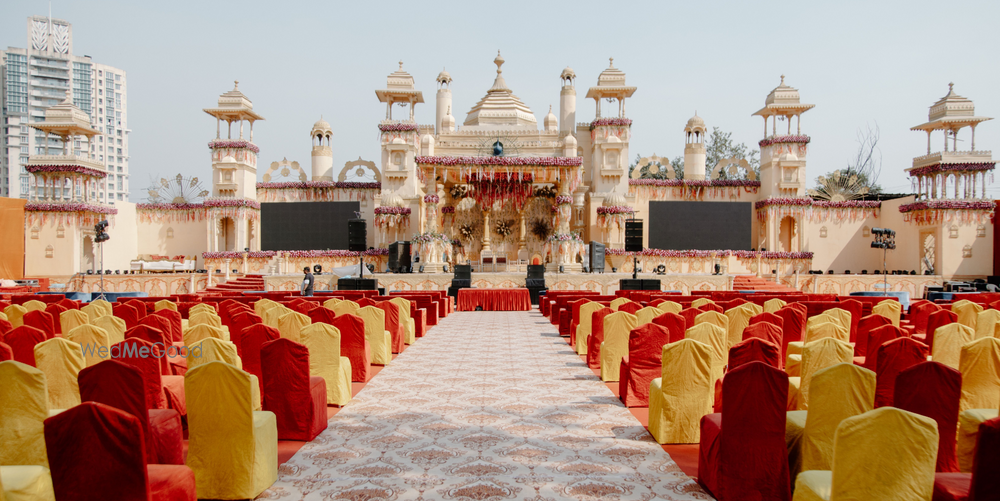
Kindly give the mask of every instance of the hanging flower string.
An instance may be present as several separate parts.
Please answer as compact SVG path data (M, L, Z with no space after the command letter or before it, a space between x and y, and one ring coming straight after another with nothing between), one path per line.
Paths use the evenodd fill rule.
M49 203L27 202L24 207L28 224L33 225L44 225L51 221L60 224L76 224L80 226L91 226L110 216L111 222L114 223L114 216L118 213L118 209L112 207L82 203Z
M28 172L34 174L38 173L49 174L80 174L86 176L101 178L107 177L107 172L101 170L75 165L26 165L22 167Z
M533 194L532 184L534 176L524 173L508 173L494 171L485 173L467 176L467 182L473 189L472 196L481 207L492 207L495 202L511 201L516 209L520 210L527 198Z
M945 164L939 163L932 165L912 169L908 171L908 176L922 176L929 175L941 172L973 172L992 171L995 167L995 162L981 162L979 163L963 163Z
M625 226L625 221L629 219L635 212L634 208L627 206L601 206L597 208L598 224L608 230L611 230L614 226L620 229Z
M194 204L142 203L136 204L137 216L140 222L196 222L212 217L230 217L234 219L244 219L256 221L260 219L260 203L254 200L244 199L216 198L204 199L202 204Z
M440 210L442 214L454 214L456 211L455 207L451 206L445 206L447 207L442 207Z
M398 207L381 206L374 209L374 223L377 228L408 227L412 210L410 208Z
M213 150L218 149L247 149L256 154L259 153L259 147L248 141L244 140L214 140L208 143L208 147Z
M904 220L908 222L913 221L921 225L955 221L965 223L971 223L984 224L992 218L996 204L991 201L932 200L901 205L898 210L904 214Z
M435 194L427 194L429 195L425 195L423 199L424 203L429 204L437 204L441 201L440 200L439 196Z
M320 181L300 181L296 182L262 182L256 183L257 199L266 202L324 201L337 201L342 200L365 201L381 190L381 182L342 182Z
M629 196L639 195L648 200L664 200L670 198L676 199L680 198L694 200L700 200L706 197L736 199L741 197L742 193L757 193L761 183L756 180L694 180L672 179L629 179Z
M812 139L806 135L779 135L777 136L770 136L758 142L760 148L776 144L808 144Z

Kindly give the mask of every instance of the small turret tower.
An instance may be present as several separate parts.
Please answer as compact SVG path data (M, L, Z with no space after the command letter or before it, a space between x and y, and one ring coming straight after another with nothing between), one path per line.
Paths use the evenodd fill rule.
M311 168L313 181L333 181L332 171L333 165L333 159L331 143L331 139L333 134L330 124L322 118L313 125L310 135L312 143Z
M452 93L450 87L452 80L451 76L446 70L442 70L442 72L437 76L436 81L438 84L438 89L436 99L436 109L435 132L440 135L444 131L442 128L442 122L445 116L450 115L450 111L452 104ZM454 120L452 117L452 128L454 125Z
M704 120L696 114L688 121L685 127L684 174L684 179L698 180L702 180L706 179L706 151L705 146L706 126Z
M563 85L560 94L560 104L559 127L561 135L573 135L575 130L576 108L575 73L572 68L566 67L561 74L560 78Z

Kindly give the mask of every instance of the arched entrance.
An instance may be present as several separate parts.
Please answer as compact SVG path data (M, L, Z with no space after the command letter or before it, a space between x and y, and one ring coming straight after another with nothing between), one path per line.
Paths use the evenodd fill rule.
M778 239L779 247L778 251L785 252L795 252L795 240L796 224L794 218L790 216L786 216L780 222Z
M95 266L94 243L91 236L86 236L83 240L83 250L81 266L81 271L92 270L90 271L95 271Z
M218 240L218 248L222 251L235 251L236 233L236 226L234 220L228 217L224 217L219 221Z

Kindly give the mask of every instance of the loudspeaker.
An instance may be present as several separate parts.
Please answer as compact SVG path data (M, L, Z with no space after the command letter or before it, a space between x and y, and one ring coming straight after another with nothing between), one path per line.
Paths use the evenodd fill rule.
M364 252L367 248L367 234L366 221L363 219L350 219L348 222L348 237L349 241L348 250L356 252Z
M643 224L642 220L627 220L625 230L625 252L641 252L643 249Z
M527 265L527 279L544 279L545 265Z
M345 278L339 278L337 286L337 290L377 290L377 279Z
M452 287L459 288L471 288L471 279L452 279Z
M590 268L591 272L598 272L603 273L605 269L605 253L606 247L603 243L591 241L590 245L589 256Z
M464 265L456 264L454 268L454 279L464 279L471 280L472 270L472 266L468 264ZM529 265L529 276L531 276L530 271L532 265Z
M526 288L545 288L545 278L526 278Z
M389 244L388 267L391 272L396 273L405 273L410 272L411 267L410 246L410 242L406 241L399 241Z

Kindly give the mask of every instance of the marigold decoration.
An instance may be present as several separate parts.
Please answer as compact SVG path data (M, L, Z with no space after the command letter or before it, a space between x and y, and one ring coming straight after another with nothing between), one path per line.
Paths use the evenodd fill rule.
M27 225L43 225L53 222L57 224L75 224L82 227L92 226L104 219L110 219L110 223L114 223L114 216L118 213L118 209L112 207L82 203L50 203L28 202L24 207Z
M907 174L912 177L929 175L941 172L971 172L992 171L995 167L995 162L982 162L978 163L971 163L937 164L911 169Z
M781 135L779 136L772 136L761 140L758 144L760 148L776 144L808 144L812 139L806 135Z
M243 140L214 140L208 143L208 147L211 149L247 149L256 154L259 153L259 148L251 142Z
M518 211L523 206L527 198L532 195L532 188L533 176L529 174L494 172L480 174L475 174L468 176L467 182L473 187L472 196L482 207L490 207L497 202L510 201Z
M425 195L423 199L424 203L429 204L435 204L439 203L440 199L438 195L434 194L427 194L429 195Z
M379 228L404 227L408 227L411 213L411 209L403 207L395 207L381 206L375 208L374 213L375 214L374 221L375 226Z
M59 174L66 173L79 174L92 177L103 178L107 177L107 172L101 170L93 169L81 166L57 165L27 165L23 168L28 172L33 174L40 173L46 174L47 173Z
M920 225L935 224L942 222L955 222L984 224L992 219L995 208L995 203L991 201L935 200L927 200L901 205L898 210L904 214L904 220L908 222L913 221Z

